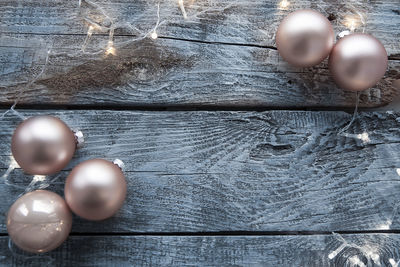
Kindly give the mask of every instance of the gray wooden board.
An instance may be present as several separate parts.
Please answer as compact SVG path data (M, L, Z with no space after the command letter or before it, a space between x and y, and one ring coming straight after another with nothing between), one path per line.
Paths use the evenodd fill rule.
M118 158L126 163L125 170L128 182L128 195L124 206L114 218L101 222L88 222L77 218L74 222L73 232L83 233L88 232L191 232L214 231L319 231L400 229L400 222L397 213L400 185L400 121L399 114L390 112L362 113L348 130L349 137L340 136L336 133L349 122L351 115L341 112L274 111L266 112L172 112L79 110L69 111L23 111L24 116L51 114L61 118L73 128L79 128L84 132L87 141L85 147L79 150L69 166L49 189L62 194L64 180L71 168L81 161L97 157L111 160ZM0 121L0 166L4 172L10 162L10 141L13 130L20 121L16 116L8 114ZM5 233L4 215L14 200L24 190L1 183L0 188L1 210L0 223L1 232ZM10 174L8 182L26 187L33 177L25 175L18 168Z
M400 12L397 0L373 1L364 0L338 1L322 0L317 2L304 0L289 1L289 7L283 8L279 5L281 1L250 0L183 0L189 18L184 20L177 1L159 0L113 0L81 1L81 9L78 5L78 1L24 1L24 5L11 0L0 0L0 9L1 33L22 33L50 35L58 34L69 35L79 35L86 34L89 25L83 18L87 18L103 26L110 26L110 18L116 28L115 35L135 35L139 33L129 28L125 23L129 23L143 32L147 32L155 26L157 18L157 9L156 4L160 2L160 20L165 22L158 29L159 36L170 37L190 40L271 46L275 46L275 32L281 20L292 11L305 8L310 8L318 11L330 19L337 33L349 28L349 19L353 18L356 31L363 31L373 34L384 42L390 55L399 55L399 49L398 40L400 36L399 21ZM89 2L95 2L105 11L105 15ZM95 33L107 33L103 30Z
M340 266L388 266L393 267L400 259L399 247L400 243L400 236L396 234L359 234L352 235L272 236L72 236L58 249L45 255L37 257L23 253L12 245L10 250L7 237L0 237L0 248L2 252L0 263L4 266L116 266L272 266L305 266L309 267Z
M397 0L368 3L364 1L318 1L318 5L307 1L296 1L286 10L278 10L276 1L197 1L191 4L185 0L189 14L199 14L187 21L183 20L175 0L161 4L161 20L168 18L169 22L160 26L159 34L167 39L148 40L125 43L135 37L121 29L115 31L115 43L118 55L105 57L103 50L100 55L85 55L79 52L84 40L88 26L82 21L82 15L99 20L106 20L91 8L84 7L80 12L75 1L30 2L22 6L16 2L2 0L0 16L1 25L0 48L0 104L12 104L16 98L16 92L23 92L18 102L28 104L97 105L101 103L110 106L152 106L255 107L264 108L268 107L291 108L321 107L340 108L354 106L355 94L338 89L330 76L325 62L313 68L301 69L291 67L280 58L274 47L274 35L280 20L292 10L307 7L319 10L331 18L337 32L344 29L348 17L362 15L367 23L356 30L372 33L381 40L390 55L389 68L384 79L375 87L361 94L361 107L381 106L391 102L398 94L392 82L400 78L399 9ZM126 22L133 23L145 32L153 26L155 11L155 1L121 1L117 2L99 1L114 19L116 24ZM91 52L106 48L108 38L106 32L101 35L93 35L87 50ZM42 70L47 52L51 47L51 53L49 63L43 75L31 86L26 85ZM181 38L176 40L167 38ZM233 45L220 43L227 42Z

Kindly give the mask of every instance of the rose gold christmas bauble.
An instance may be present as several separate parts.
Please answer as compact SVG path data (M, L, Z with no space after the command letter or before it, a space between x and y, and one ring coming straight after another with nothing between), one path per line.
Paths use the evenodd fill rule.
M360 91L373 87L385 74L388 64L387 53L384 47L377 39L370 35L358 33L346 36L337 42L330 55L329 62L329 68L336 83L345 90Z
M38 175L44 175L53 174L59 171L66 166L73 156L76 148L76 142L74 134L68 126L64 122L57 118L52 116L37 116L26 119L16 129L13 134L11 147L12 153L16 161L19 165L26 173Z
M100 159L93 159L82 162L73 169L67 178L64 191L66 200L72 211L81 217L90 220L102 220L110 217L116 213L123 204L126 194L126 181L122 170L115 164L106 160Z
M296 11L285 17L279 26L276 35L276 43L278 51L284 60L297 67L308 67L316 65L323 61L329 54L334 44L334 32L329 20L317 11L305 9Z
M43 253L54 249L61 245L67 238L70 232L72 224L72 215L64 199L55 193L44 190L38 190L26 194L16 200L9 210L7 217L7 227L8 233L12 241L20 248L26 251L36 253Z

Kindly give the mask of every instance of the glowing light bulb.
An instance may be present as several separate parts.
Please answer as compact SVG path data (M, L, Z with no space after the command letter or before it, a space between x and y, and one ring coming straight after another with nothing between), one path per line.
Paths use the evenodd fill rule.
M32 178L32 182L41 182L46 180L46 176L44 175L34 175L33 180Z
M386 222L381 224L377 226L377 229L382 230L390 230L390 228L392 224L392 220L387 220Z
M280 9L287 9L290 4L290 2L286 0L282 0L279 4Z
M356 25L354 20L351 20L349 23L349 25L350 31L354 31L355 29L355 25Z
M400 262L396 262L392 257L391 259L390 257L389 262L392 266L393 267L398 267L398 263Z
M336 250L331 252L328 256L329 259L331 260L337 256L346 246L346 244L341 244Z
M359 27L362 21L361 20L359 16L351 15L344 17L344 21L343 24L352 32L357 28Z
M87 34L89 38L90 36L91 38L94 29L95 28L91 25L92 26L89 26Z
M339 38L343 38L345 36L349 35L351 32L348 30L344 30L346 31L343 31L338 34Z
M13 156L10 156L10 162L9 167L13 169L18 168L20 168L19 164L18 164Z
M359 256L354 255L356 256L354 256L350 258L349 259L349 260L352 265L353 266L366 267L366 265L357 257Z
M115 55L116 53L116 51L113 45L113 41L108 41L107 50L106 48L105 54L108 55L110 54Z
M363 143L369 143L371 141L369 137L368 133L364 132L365 133L359 134L358 133L357 138L363 141Z
M374 254L370 254L372 255L370 256L373 261L377 263L379 262L379 260L380 256L378 254L372 253Z
M153 31L151 34L151 38L153 39L157 39L158 37L158 33L157 35L156 31Z

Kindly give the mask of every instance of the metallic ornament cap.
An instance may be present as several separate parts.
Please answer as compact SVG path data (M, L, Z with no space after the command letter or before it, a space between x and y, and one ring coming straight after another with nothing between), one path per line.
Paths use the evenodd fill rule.
M79 129L74 129L73 132L76 140L76 144L77 148L82 148L84 145L85 140L82 131L78 130Z
M124 162L123 161L119 159L115 159L113 162L114 164L118 166L121 170L124 170L125 166Z

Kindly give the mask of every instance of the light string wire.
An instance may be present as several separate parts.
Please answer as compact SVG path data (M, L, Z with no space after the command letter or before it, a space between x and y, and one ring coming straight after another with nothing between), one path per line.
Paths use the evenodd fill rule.
M345 7L349 9L349 12L345 12L344 17L336 21L336 26L339 28L344 25L347 29L339 33L338 36L339 39L350 34L354 33L356 29L361 27L363 34L366 26L366 19L364 15L351 3L347 3ZM354 110L353 115L350 121L347 125L340 129L338 131L337 135L349 138L353 138L360 139L365 144L370 142L370 140L367 132L356 134L347 133L346 131L350 128L357 118L361 92L357 91L356 93L355 106Z
M111 25L110 27L105 27L100 25L87 17L83 17L84 20L90 24L87 35L81 47L81 53L95 55L103 52L105 50L100 50L94 53L87 53L85 50L89 43L91 37L95 28L107 29L109 33L109 37L106 50L106 54L115 54L114 41L113 43L114 31L114 20L107 14L103 8L96 3L89 0L78 0L78 7L81 8L83 2L87 3L90 6L99 11L106 18L110 21ZM7 114L11 112L23 121L27 118L15 109L24 92L32 86L45 72L49 63L50 56L54 56L65 55L65 53L53 53L51 48L47 51L44 64L40 72L18 92L16 99L11 107L0 115L0 119L3 119ZM129 43L141 40L147 38L151 34L153 39L157 38L156 32L158 27L167 21L160 22L160 2L157 3L157 20L155 26L151 30L140 37L122 43L122 45L126 45ZM19 167L17 163L12 159L6 172L0 177L0 181L2 181L9 185L19 187L13 184L8 181L8 177L15 168ZM128 23L123 24L134 31L140 31L135 27ZM72 54L67 54L67 56L75 56L80 54L80 51Z
M328 259L332 260L340 254L344 249L348 248L352 248L358 250L367 260L367 265L359 258L359 255L353 255L345 260L352 266L366 267L366 266L380 265L380 257L378 253L379 248L375 246L366 245L362 246L356 244L352 242L347 241L343 236L335 232L332 232L333 237L339 242L341 243L339 247L333 251L328 255Z
M17 97L14 102L12 106L8 110L1 114L0 119L3 119L10 111L20 119L25 121L26 117L15 109L16 106L22 95L24 91L30 88L44 73L48 65L49 61L49 57L51 50L51 49L47 51L47 56L46 54L45 62L40 72L25 86L18 91ZM13 157L12 157L8 168L5 172L0 178L0 181L5 183L6 184L14 187L21 188L25 189L25 191L30 188L32 187L28 186L28 188L24 187L11 183L8 179L9 176L14 169L19 167Z
M353 255L345 260L352 266L357 266L361 267L370 266L381 266L381 261L379 251L380 246L372 246L369 244L362 246L349 242L340 234L333 232L332 233L335 239L341 243L338 248L334 250L328 255L328 259L332 260L346 248L352 248L360 251L361 255L367 259L367 265L360 259L359 255ZM358 10L352 3L347 4L351 12L346 12L341 22L337 19L336 25L339 29L343 25L348 29L341 31L338 35L339 39L347 35L354 33L356 29L361 28L361 32L364 33L366 26L366 16ZM337 135L349 138L353 138L361 140L365 144L370 142L369 136L367 132L359 133L361 134L348 133L349 128L353 125L358 116L358 110L361 92L357 91L356 95L354 111L351 120L343 128L339 129ZM383 226L385 230L389 229L398 211L398 204L396 204L389 219L387 221ZM388 260L392 267L399 267L400 261L396 261L392 258L389 258Z
M106 20L110 22L110 26L105 26L101 25L87 16L82 16L84 21L89 24L88 31L79 51L72 53L60 53L52 52L52 47L47 51L45 61L40 72L18 92L17 96L12 106L6 111L0 115L0 119L2 119L11 112L23 121L27 118L15 109L23 94L27 90L38 80L42 77L46 70L50 61L50 56L59 56L74 57L82 55L98 55L102 53L116 55L116 47L121 47L144 39L148 37L154 39L158 38L157 30L160 26L173 21L167 20L161 21L160 14L160 2L157 3L157 17L155 25L152 29L144 33L130 23L125 22L116 24L114 21L101 6L94 2L89 0L78 0L79 13L81 13L82 4L85 3L102 14ZM13 170L19 167L14 158L12 157L8 168L0 178L0 181L9 186L22 190L17 198L28 192L39 189L44 189L53 184L62 176L58 175L49 180L45 175L34 175L30 183L26 186L11 183L8 179ZM87 52L86 50L90 43L91 37L97 31L104 31L108 32L108 40L106 48L93 52ZM133 33L139 33L138 36L127 41L121 42L117 45L114 44L114 31L118 28L127 28ZM32 256L28 255L15 246L9 237L8 247L13 256L21 259L25 261L37 259L43 259L42 255L36 255ZM183 0L179 0L178 4L184 19L189 19L184 5ZM48 266L52 265L55 259L50 256L43 257L48 258ZM207 12L207 9L199 13L194 16ZM118 164L122 169L124 165ZM230 5L221 10L231 6Z
M356 119L358 114L358 109L360 98L360 92L356 92L356 101L354 111L351 119L347 125L340 129L338 131L337 135L340 136L355 138L362 139L362 135L361 137L360 134L354 134L346 133L346 132L352 125ZM362 140L366 142L368 140Z

